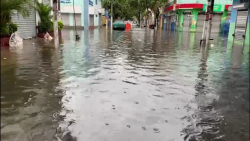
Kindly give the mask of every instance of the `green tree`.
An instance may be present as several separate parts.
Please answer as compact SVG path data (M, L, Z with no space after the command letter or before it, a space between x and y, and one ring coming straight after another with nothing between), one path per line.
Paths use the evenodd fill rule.
M154 20L156 25L156 19L158 19L160 14L160 8L165 6L169 1L170 0L131 0L130 2L131 6L135 7L135 9L137 9L136 13L142 13L143 16L146 16L147 20L149 18L147 17L153 13L155 15ZM150 8L151 12L149 10ZM139 16L138 14L137 17Z
M154 20L156 25L156 19L160 18L159 17L160 11L159 11L161 7L162 7L170 1L168 0L114 0L113 5L113 13L114 18L118 18L119 17L125 19L132 19L133 16L136 16L138 20L139 19L140 13L148 18L148 14L149 16L151 14L148 9L151 9L151 12L155 15ZM106 9L110 10L109 11L110 14L111 12L111 1L113 0L103 0L102 6Z
M133 19L133 15L134 17L136 12L135 6L131 5L130 4L130 0L113 0L113 17L115 19L119 18L128 20ZM109 10L110 17L111 15L111 2L112 0L103 0L102 3L103 8L104 8L108 10Z
M51 15L52 9L52 7L47 4L41 3L37 0L35 1L35 5L34 7L38 13L38 14L40 18L40 22L39 20L38 27L39 33L45 33L50 31L50 29L51 31L53 26L52 21L53 16Z
M148 4L147 8L150 8L153 14L155 15L154 18L155 26L156 24L156 19L158 19L160 14L160 8L167 4L168 2L169 4L169 0L148 0Z
M1 30L1 35L8 34L9 30L8 24L12 23L11 22L11 15L14 14L14 11L18 12L20 14L24 17L30 16L29 15L29 11L27 7L27 6L31 5L31 1L29 0L1 0L1 6L0 4L1 9L0 16L1 22L0 20Z

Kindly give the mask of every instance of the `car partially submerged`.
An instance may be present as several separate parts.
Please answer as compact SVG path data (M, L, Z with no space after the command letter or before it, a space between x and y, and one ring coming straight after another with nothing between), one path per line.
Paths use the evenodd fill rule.
M118 19L114 21L113 25L113 29L120 29L125 30L125 22L122 20Z

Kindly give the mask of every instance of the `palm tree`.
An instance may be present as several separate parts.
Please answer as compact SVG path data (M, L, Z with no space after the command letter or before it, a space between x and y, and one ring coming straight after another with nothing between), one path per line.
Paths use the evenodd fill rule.
M35 0L35 5L34 7L38 13L39 17L40 17L40 21L38 27L39 25L39 33L45 33L49 31L50 29L51 31L52 25L52 20L53 16L51 15L52 9L52 7L46 4L42 3L41 3L37 0Z
M8 34L6 33L6 29L8 30L7 24L11 23L11 15L12 15L14 11L16 11L22 15L24 17L30 16L29 15L29 11L27 7L27 5L31 5L31 1L29 0L1 0L1 6L0 4L1 9L0 16L1 21L0 22L1 30L1 34Z

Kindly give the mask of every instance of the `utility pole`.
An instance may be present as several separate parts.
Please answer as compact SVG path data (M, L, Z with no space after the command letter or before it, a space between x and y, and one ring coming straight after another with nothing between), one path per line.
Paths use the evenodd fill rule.
M111 28L111 32L113 29L113 0L112 0L111 5L111 22L110 26Z
M208 44L209 39L210 41L211 27L212 20L213 10L214 4L214 0L208 0L208 4L206 17L207 15L208 17L208 27L206 33L206 44Z
M58 31L58 22L57 18L58 8L58 1L57 0L53 0L53 12L54 22L53 27L54 25L53 29L54 27L54 44L56 48L59 47Z
M208 0L207 3L206 11L205 15L205 19L203 27L202 39L200 41L200 46L202 42L203 41L207 42L205 43L208 44L208 41L213 39L210 39L211 30L212 20L213 10L214 4L214 0Z

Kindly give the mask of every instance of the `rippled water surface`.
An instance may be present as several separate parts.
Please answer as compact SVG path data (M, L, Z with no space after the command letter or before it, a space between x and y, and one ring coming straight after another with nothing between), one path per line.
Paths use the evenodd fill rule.
M82 40L74 42L74 30L63 30L63 39L59 48L54 48L51 43L45 43L42 39L25 40L23 49L1 49L1 141L8 141L144 141L249 141L249 55L247 50L240 47L231 48L227 43L227 39L216 35L211 35L214 39L208 47L199 47L200 34L178 33L170 33L162 31L145 30L135 29L131 31L115 31L111 33L103 29L96 29L88 33L78 30Z

